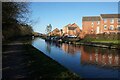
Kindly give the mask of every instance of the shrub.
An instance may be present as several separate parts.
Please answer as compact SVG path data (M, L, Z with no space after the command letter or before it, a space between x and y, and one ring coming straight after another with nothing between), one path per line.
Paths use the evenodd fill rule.
M111 41L109 40L113 41L116 40L120 40L120 34L118 33L119 34L112 33L110 34L96 34L98 35L93 34L89 34L85 36L84 40L87 41L95 41L93 40L102 41L100 40L107 41Z

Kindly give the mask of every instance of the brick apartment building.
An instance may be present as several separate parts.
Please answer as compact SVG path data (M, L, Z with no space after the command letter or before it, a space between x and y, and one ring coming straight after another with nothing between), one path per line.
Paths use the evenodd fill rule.
M80 36L78 35L82 32L81 31L79 27L76 23L72 23L74 24L69 24L64 27L63 27L62 31L64 35L75 36Z
M86 16L82 18L82 32L86 34L95 34L108 33L108 34L111 33L120 33L120 14L102 14L99 16Z

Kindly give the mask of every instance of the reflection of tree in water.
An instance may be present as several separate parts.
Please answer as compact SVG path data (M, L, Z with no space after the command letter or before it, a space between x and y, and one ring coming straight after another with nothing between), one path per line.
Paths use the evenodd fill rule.
M46 45L46 50L49 54L51 51L51 42L50 41L46 41L47 47Z
M90 53L88 54L92 53L96 53L95 52L96 47L87 46L83 46L84 48L83 49L85 53Z
M61 44L57 42L51 42L51 45L59 48L61 47Z

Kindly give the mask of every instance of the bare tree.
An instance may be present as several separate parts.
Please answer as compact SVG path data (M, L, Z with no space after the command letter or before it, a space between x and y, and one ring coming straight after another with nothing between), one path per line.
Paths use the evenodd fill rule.
M12 37L28 35L32 35L32 31L33 31L31 26L29 24L28 26L29 16L29 3L27 2L2 2L2 31L4 38L7 38L5 39Z
M26 2L3 2L2 5L2 22L5 23L26 23L26 21L27 21L29 17L28 16L29 12L28 7L29 4Z

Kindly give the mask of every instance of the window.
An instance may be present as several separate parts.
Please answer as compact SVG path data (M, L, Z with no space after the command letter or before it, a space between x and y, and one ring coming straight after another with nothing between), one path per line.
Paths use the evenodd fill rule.
M93 33L93 29L91 29L91 33Z
M118 23L120 23L120 18L118 18Z
M107 19L104 19L104 23L108 22L107 21Z
M114 30L114 26L112 24L110 27L110 30Z
M100 23L100 21L97 21L98 26Z
M99 26L97 26L96 32L98 35L99 31Z
M104 25L104 30L108 29L107 28L107 25Z
M120 25L118 25L118 29L120 32Z
M119 32L120 31L120 27L118 27Z
M110 19L110 23L114 23L114 19Z
M93 28L94 24L94 23L92 22L91 24Z

